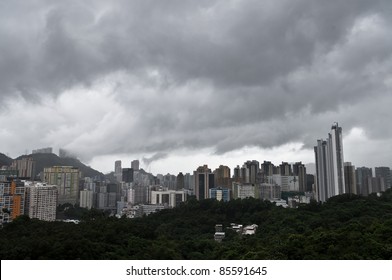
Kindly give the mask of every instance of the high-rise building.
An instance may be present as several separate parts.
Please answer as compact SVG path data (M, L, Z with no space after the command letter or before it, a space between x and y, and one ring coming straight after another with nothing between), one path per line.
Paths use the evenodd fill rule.
M375 193L384 192L385 190L385 185L384 178L382 177L368 177L369 194L371 193Z
M214 173L215 181L215 186L230 188L231 186L231 182L230 168L227 166L220 165L219 168L215 169Z
M250 161L246 161L243 166L241 172L242 172L242 176L240 177L244 178L243 182L253 184L258 183L258 175L260 170L259 163L258 161L254 160Z
M184 176L182 172L181 172L177 175L176 182L176 190L181 190L185 188L185 185Z
M350 163L352 162L345 162L344 165L344 169L345 175L344 173L345 183L345 192L348 193L353 194L357 194L357 187L355 170L355 166Z
M80 191L80 204L79 204L81 208L85 208L90 209L93 207L94 207L94 192L91 190L85 190L87 189Z
M58 196L58 188L53 185L49 185L42 183L26 182L26 191L28 203L28 210L27 208L29 218L34 218L45 221L56 221L56 211Z
M292 174L291 165L287 162L282 162L280 166L279 167L279 174L283 176L291 176Z
M198 200L205 199L209 198L209 189L215 187L214 184L214 175L208 167L209 166L206 165L198 167L196 171L194 171L195 189L195 193L196 197Z
M127 189L127 200L131 205L142 204L147 202L148 200L148 192L149 192L147 188L143 186L137 185L135 186L133 186Z
M268 181L268 177L272 176L275 172L274 173L275 167L270 161L265 161L261 164L260 168L261 176L261 183L267 183Z
M117 182L121 182L122 178L122 169L121 160L117 160L116 162L115 160L115 164L114 175Z
M193 192L194 188L194 176L189 173L186 173L184 176L184 188L188 190L192 190Z
M297 163L293 164L293 175L298 177L298 188L300 192L304 192L306 191L307 179L306 168L304 164L301 163L303 162L295 162Z
M372 169L367 167L360 167L355 169L357 170L355 171L356 175L357 193L358 194L365 196L366 196L372 192L371 187L370 185L369 187L369 178L372 178Z
M133 182L133 169L131 168L123 168L122 171L122 181L126 183L130 183Z
M241 169L239 165L238 165L234 168L233 181L236 182L242 183L243 181L241 175Z
M331 126L331 131L328 135L328 140L317 140L317 146L314 147L316 164L316 172L317 176L316 185L317 199L323 202L333 196L345 193L344 164L342 134L342 129L336 122Z
M135 171L139 171L139 160L133 160L131 163L131 168Z
M25 210L25 187L23 182L17 181L11 180L13 181L0 182L0 226L5 223L10 222L17 217L24 214Z
M79 182L81 174L78 168L70 166L55 166L48 168L44 168L44 172L43 181L51 185L56 185L58 188L58 204L62 204L67 203L76 204L78 203L79 187Z
M11 169L15 170L19 170L18 171L19 178L23 178L34 179L33 177L35 176L35 162L33 158L31 157L23 157L25 158L17 159L12 162Z
M385 189L387 189L392 187L392 182L391 169L388 167L375 167L375 177L380 177L384 178Z

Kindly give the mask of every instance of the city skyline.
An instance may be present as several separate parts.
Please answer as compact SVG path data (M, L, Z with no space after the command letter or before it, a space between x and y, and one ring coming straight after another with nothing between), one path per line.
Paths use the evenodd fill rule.
M113 170L114 162L121 159L124 167L131 167L131 161L139 159L141 168L155 174L191 172L198 166L205 164L214 168L224 164L232 168L248 160L314 163L314 144L332 123L337 122L343 127L344 160L358 167L392 166L392 128L390 124L392 97L392 19L389 1L300 1L169 1L164 3L148 1L96 1L60 3L37 0L27 4L6 0L1 4L0 15L0 124L1 152L13 158L34 150L51 147L56 151L60 148L94 168L105 173Z

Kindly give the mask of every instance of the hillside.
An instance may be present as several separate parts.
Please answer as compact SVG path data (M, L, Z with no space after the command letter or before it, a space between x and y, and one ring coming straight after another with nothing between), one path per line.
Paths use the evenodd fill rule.
M84 164L78 160L73 158L61 158L54 154L38 153L39 154L24 155L17 158L18 159L27 157L31 157L35 160L36 164L35 169L35 176L42 172L46 167L59 166L71 166L78 167L82 173L82 177L87 177L104 176L104 174Z
M1 153L0 154L0 167L3 166L7 166L11 165L11 164L13 160L14 159L10 158L7 156Z

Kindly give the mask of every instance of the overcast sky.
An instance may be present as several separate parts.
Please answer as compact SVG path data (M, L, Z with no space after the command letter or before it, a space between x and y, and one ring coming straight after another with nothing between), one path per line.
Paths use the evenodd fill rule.
M0 152L16 157L34 149L51 146L57 153L59 146L75 152L82 161L103 172L114 170L114 161L121 158L123 167L130 167L130 160L139 159L143 168L154 173L191 172L204 163L214 169L222 163L232 168L246 160L271 161L278 165L281 161L315 162L313 148L317 139L326 138L333 122L337 121L343 129L344 158L357 166L392 166L392 1L362 0L236 0L96 1L2 0L0 4Z

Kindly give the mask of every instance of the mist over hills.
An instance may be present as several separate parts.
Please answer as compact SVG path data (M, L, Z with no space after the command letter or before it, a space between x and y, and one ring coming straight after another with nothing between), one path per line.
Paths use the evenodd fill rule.
M37 154L23 155L16 158L17 159L22 159L28 157L32 157L35 162L35 172L34 176L36 176L41 172L47 167L58 166L71 166L79 168L82 173L82 177L97 177L95 176L103 177L104 174L84 164L77 159L73 158L62 158L52 153L35 153ZM0 153L0 166L3 165L10 166L14 160Z

